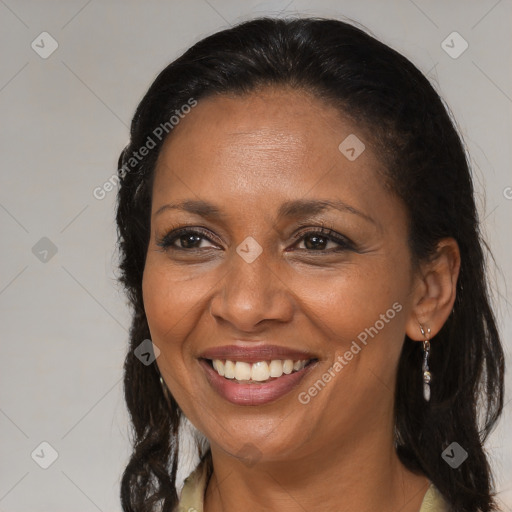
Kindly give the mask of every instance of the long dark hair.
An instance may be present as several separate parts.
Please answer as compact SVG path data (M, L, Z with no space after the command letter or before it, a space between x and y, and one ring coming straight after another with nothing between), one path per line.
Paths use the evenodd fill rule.
M455 512L496 511L492 473L482 446L503 410L504 356L488 294L482 239L476 211L472 181L465 149L447 108L428 80L408 59L355 26L333 19L283 19L259 18L203 38L159 74L140 103L131 124L130 142L120 154L117 217L121 278L133 309L129 349L125 362L125 396L133 427L133 452L122 477L121 496L124 512L163 510L172 511L178 502L175 486L178 455L178 428L182 412L177 403L163 392L156 363L146 367L133 353L139 344L150 337L142 296L142 278L149 238L152 177L156 160L166 134L172 135L171 116L185 112L183 106L215 93L247 94L266 86L287 86L308 91L357 123L384 166L387 186L402 200L408 211L410 251L415 264L431 257L441 237L455 237L461 251L461 266L454 309L433 342L430 367L435 379L429 404L422 400L421 344L405 337L398 370L395 400L396 450L401 460L410 470L422 473L435 484ZM469 454L467 460L455 469L445 462L441 453L455 441ZM141 158L139 148L154 146Z

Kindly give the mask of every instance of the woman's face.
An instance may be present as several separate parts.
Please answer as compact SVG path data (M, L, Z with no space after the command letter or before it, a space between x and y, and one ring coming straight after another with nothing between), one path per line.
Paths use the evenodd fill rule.
M152 201L151 234L143 280L144 303L153 343L162 351L156 361L169 389L188 418L206 435L214 449L247 459L286 460L330 451L382 430L384 424L392 429L394 380L407 323L412 315L412 293L415 285L407 239L406 213L400 201L386 189L379 167L379 155L373 153L362 130L328 106L306 93L284 89L268 89L244 98L219 96L202 99L179 123L162 148L156 167ZM209 359L220 359L217 372ZM177 228L190 230L174 236Z

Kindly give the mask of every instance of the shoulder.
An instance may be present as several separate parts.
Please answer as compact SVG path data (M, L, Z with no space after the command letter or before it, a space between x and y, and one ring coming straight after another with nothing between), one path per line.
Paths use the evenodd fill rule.
M203 512L204 499L204 495L209 477L209 467L206 460L202 460L190 475L185 480L181 492L177 510L187 512L190 510L194 510L194 512Z
M435 484L431 483L425 495L420 508L419 512L449 512L449 508L448 504L441 494L434 485Z

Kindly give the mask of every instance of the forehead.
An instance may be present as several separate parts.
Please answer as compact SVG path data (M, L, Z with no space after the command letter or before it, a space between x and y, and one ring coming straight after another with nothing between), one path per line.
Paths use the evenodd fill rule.
M297 160L306 156L315 157L315 150L324 152L328 144L334 144L341 134L333 133L338 127L333 127L332 123L338 116L334 109L328 107L304 91L288 89L267 88L245 96L216 95L201 99L191 113L185 117L175 129L165 143L162 152L170 161L182 160L185 152L188 161L203 157L207 154L212 164L218 159L246 159L253 155L266 160L273 159L285 154L287 158ZM334 138L330 141L329 131Z
M304 91L285 88L268 88L244 96L216 95L199 100L197 106L179 122L163 145L158 159L155 176L154 201L161 195L162 200L170 194L178 196L221 201L228 196L242 198L246 204L258 204L263 193L267 202L270 197L280 198L304 197L313 189L323 196L340 194L353 197L356 189L384 189L377 175L380 163L371 150L369 142L361 129L347 119L334 107ZM351 161L340 150L340 144L354 136L365 148L358 158ZM361 197L361 206L367 201Z

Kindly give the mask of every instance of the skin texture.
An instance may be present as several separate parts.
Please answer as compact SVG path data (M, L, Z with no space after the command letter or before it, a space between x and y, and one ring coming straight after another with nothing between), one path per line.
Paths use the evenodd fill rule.
M384 186L380 163L363 131L320 100L303 91L267 88L245 97L214 96L201 100L173 131L159 154L153 188L151 234L143 280L144 304L153 341L162 352L156 361L169 389L188 418L210 441L215 469L205 495L206 512L239 510L241 502L252 510L309 511L417 511L429 484L427 478L404 469L393 448L393 394L397 365L405 334L421 342L420 324L431 329L431 338L439 331L453 307L460 256L454 239L441 240L437 258L414 271L407 242L407 216L401 201ZM215 346L233 344L238 340L253 343L263 342L310 351L320 360L296 389L276 401L260 406L233 405L214 392L197 360L202 351ZM308 404L301 404L297 396L312 386L349 348L360 333L377 322L397 302L403 307ZM363 214L331 209L315 215L276 218L281 203L297 199L340 200ZM176 227L206 228L206 232L193 249L164 249L156 243ZM157 213L164 205L189 199L207 201L220 208L222 218L206 217L168 208ZM367 146L357 160L349 161L337 147L349 134L356 134ZM264 249L258 258L248 264L235 250L250 235ZM314 233L323 225L354 243L335 253L338 244ZM177 238L174 247L188 246ZM295 240L292 235L310 233Z

